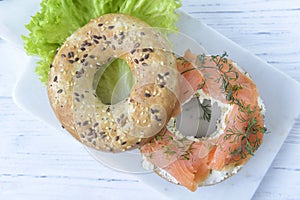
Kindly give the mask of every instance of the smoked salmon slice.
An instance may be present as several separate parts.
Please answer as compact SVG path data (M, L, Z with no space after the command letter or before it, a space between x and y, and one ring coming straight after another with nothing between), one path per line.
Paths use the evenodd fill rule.
M256 86L248 75L224 54L220 56L209 56L192 54L188 49L183 58L177 58L178 71L181 75L181 83L179 101L181 104L187 101L199 91L206 94L216 101L229 106L230 110L226 116L226 124L223 130L219 130L218 134L213 137L191 138L183 135L175 128L166 127L167 129L156 135L154 139L140 148L141 152L148 162L152 163L155 167L166 172L174 178L181 185L194 192L200 184L201 186L213 170L221 171L230 166L240 166L244 165L257 149L262 142L265 131L262 110L262 105L258 102L259 94Z

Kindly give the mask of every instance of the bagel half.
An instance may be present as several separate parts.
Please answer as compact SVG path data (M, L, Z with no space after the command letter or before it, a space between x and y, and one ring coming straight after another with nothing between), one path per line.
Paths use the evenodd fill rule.
M73 135L76 139L89 146L99 150L114 152L124 151L135 148L149 140L163 128L169 120L177 101L177 94L179 90L178 81L178 75L176 67L176 58L171 51L167 40L157 31L144 22L132 16L121 14L107 14L93 20L70 36L58 51L51 66L48 83L48 94L51 105L57 117L65 129ZM129 96L119 103L112 105L105 104L98 98L94 84L95 74L100 70L104 71L111 62L118 58L126 61L136 81Z

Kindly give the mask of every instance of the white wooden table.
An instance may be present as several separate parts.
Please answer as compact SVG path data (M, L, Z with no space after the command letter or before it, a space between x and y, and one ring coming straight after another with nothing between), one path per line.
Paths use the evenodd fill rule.
M0 144L0 199L125 199L134 198L157 199L161 197L158 193L128 174L119 173L105 167L95 161L81 145L68 135L60 133L15 106L11 95L16 78L15 70L22 70L17 67L22 65L24 54L0 39L0 133L1 137ZM185 0L182 7L194 17L200 19L227 37L287 74L300 82L300 0L242 0L238 1L230 0ZM300 118L298 118L288 137L255 194L253 199L300 199Z

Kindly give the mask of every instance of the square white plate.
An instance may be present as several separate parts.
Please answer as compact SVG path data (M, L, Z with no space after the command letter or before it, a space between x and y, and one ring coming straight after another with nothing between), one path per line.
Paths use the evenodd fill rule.
M157 176L153 174L137 174L135 176L169 197L175 199L224 199L225 195L227 199L251 199L254 193L279 150L290 130L296 118L300 112L300 86L298 82L292 79L253 55L204 24L192 18L180 10L180 18L177 24L180 31L192 37L206 49L211 54L222 54L225 50L230 56L230 57L246 69L253 78L259 89L261 96L265 103L267 109L266 118L266 124L271 134L265 136L265 141L255 155L241 171L236 175L224 182L214 186L199 188L194 194L181 187L168 183ZM15 102L23 109L35 115L52 126L61 130L60 125L54 115L49 105L45 87L39 82L38 78L34 73L36 59L32 58L28 63L23 64L27 66L25 72L20 76L13 94ZM22 42L19 35L27 33L23 25L29 22L30 18L37 10L40 1L26 0L20 1L15 0L5 3L0 1L0 36L18 47L22 47ZM11 15L11 13L18 13L18 15ZM18 66L21 68L25 66Z

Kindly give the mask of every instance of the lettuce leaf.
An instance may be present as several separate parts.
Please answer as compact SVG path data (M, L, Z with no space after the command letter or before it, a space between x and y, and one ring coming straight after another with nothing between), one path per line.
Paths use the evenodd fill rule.
M39 75L40 79L43 83L46 83L48 78L49 67L52 62L57 50L69 36L79 28L83 26L92 19L108 13L126 13L141 19L154 27L165 28L176 30L174 23L178 20L178 16L174 11L181 6L181 0L43 0L41 3L41 10L33 16L30 22L26 27L29 31L29 36L22 36L24 43L24 47L28 55L36 55L41 58L36 69L36 73Z
M96 90L96 94L103 104L112 105L116 104L122 100L129 96L131 89L135 82L135 78L132 73L126 61L117 57L112 63L110 63L106 66L102 66L95 74L93 86Z

